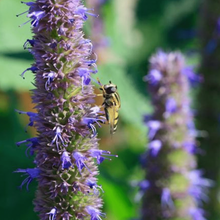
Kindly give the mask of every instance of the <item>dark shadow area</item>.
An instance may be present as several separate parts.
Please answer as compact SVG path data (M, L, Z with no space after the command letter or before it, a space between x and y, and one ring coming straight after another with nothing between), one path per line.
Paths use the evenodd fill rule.
M31 54L27 51L22 51L20 52L14 52L4 53L0 53L0 57L1 56L7 57L13 59L25 60L29 61L33 61L33 57L32 54Z
M167 4L169 2L176 2L180 0L162 0L164 1L158 0L151 1L145 0L139 0L136 10L137 18L140 21L144 21L148 19L153 16L157 16L161 14L162 13L164 8Z

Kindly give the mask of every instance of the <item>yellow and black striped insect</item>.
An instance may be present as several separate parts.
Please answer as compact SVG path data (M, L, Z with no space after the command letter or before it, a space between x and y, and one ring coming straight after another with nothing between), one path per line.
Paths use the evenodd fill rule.
M117 129L117 127L119 116L119 112L118 112L121 106L120 97L117 91L117 86L111 83L113 82L109 81L109 84L102 85L99 79L97 79L101 87L100 88L103 94L104 100L103 104L102 104L104 108L106 119L108 122L110 126L110 133L111 135L114 134Z

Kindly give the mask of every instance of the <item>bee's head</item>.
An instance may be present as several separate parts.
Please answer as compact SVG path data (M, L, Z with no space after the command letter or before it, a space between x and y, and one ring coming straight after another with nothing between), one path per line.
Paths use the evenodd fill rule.
M111 81L109 81L109 84L104 85L104 90L105 90L107 94L111 94L116 92L117 90L117 86L111 83Z

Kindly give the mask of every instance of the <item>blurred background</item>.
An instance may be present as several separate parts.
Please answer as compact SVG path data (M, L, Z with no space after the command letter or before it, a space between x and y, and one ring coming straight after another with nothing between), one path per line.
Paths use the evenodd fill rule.
M142 78L147 74L148 58L158 49L169 50L179 50L185 54L188 64L195 66L198 70L202 61L206 60L202 53L207 53L211 56L217 52L219 32L215 28L218 12L220 16L220 5L213 6L213 13L209 11L205 14L212 19L208 28L208 35L200 34L200 27L203 31L205 22L202 10L202 0L84 0L88 8L94 8L94 13L99 14L99 18L89 17L85 27L86 37L92 39L95 51L98 56L98 67L99 71L97 75L104 85L110 80L115 84L117 84L122 104L117 133L111 138L108 125L99 129L100 149L110 150L113 154L117 154L120 158L114 158L101 164L99 181L105 192L103 196L104 202L104 211L107 215L107 219L116 220L129 220L138 218L139 206L136 183L144 178L144 174L140 165L140 156L147 148L147 130L143 123L143 115L151 113L152 109L146 86ZM29 68L34 61L31 55L23 49L23 44L26 40L31 38L30 23L18 28L18 26L28 20L25 15L16 18L16 14L26 11L27 7L18 0L0 0L0 135L0 165L1 169L0 194L0 211L2 220L12 220L16 219L23 220L38 220L37 214L33 210L32 201L34 197L36 186L36 182L31 183L28 192L25 188L21 191L18 187L24 179L19 175L12 172L18 168L33 168L33 159L25 156L25 146L17 147L15 143L34 136L35 131L29 128L26 134L25 127L28 122L28 117L16 114L15 109L26 111L32 111L33 106L31 102L30 91L33 87L33 76L31 72L27 72L24 80L20 75L25 69ZM216 173L207 172L212 178L217 179L219 171L217 162L220 157L218 141L213 143L216 150L206 160L202 159L199 163L202 169L206 169L206 164L214 160L211 169L216 165ZM215 204L207 207L211 214L209 219L214 220L220 219L220 215L216 210L220 209L218 202L219 192L215 191L212 198ZM192 93L192 97L196 97L194 106L199 108L203 96L198 89ZM218 124L216 124L215 136L220 137ZM218 112L217 107L213 105L216 114L213 120L217 121ZM216 91L219 90L219 82L216 86ZM198 123L203 130L203 123ZM200 49L205 47L205 52ZM220 77L215 76L220 82ZM218 102L217 98L212 102ZM209 0L210 4L215 1ZM216 74L215 69L212 74Z

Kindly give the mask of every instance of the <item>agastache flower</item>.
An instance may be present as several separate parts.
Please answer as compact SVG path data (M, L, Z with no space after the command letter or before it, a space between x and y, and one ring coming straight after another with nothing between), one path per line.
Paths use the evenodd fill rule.
M101 186L99 186L96 182L89 179L86 184L92 189L93 189L95 194L99 193L99 191L100 189L103 193L104 192Z
M152 140L154 141L150 142L148 146L150 151L150 154L155 157L157 156L162 146L162 142L159 140Z
M67 151L64 151L62 154L61 159L62 165L62 169L69 169L72 165L70 156L69 156Z
M142 219L179 219L187 217L194 220L205 219L203 216L204 213L201 208L201 201L207 201L207 194L208 188L212 186L210 180L202 178L202 173L196 170L196 163L195 154L201 151L196 146L195 134L196 130L193 121L193 114L190 108L189 89L190 81L196 80L196 77L190 68L186 67L184 58L179 52L167 53L160 51L150 59L150 69L149 73L145 78L148 83L148 87L151 95L154 111L152 115L145 117L145 123L148 128L148 136L149 142L147 151L144 155L142 162L146 171L146 186L144 191L140 189L139 194L143 191Z
M147 122L146 125L147 125L149 130L148 133L148 137L150 140L153 139L158 130L161 128L161 122L156 120L151 120Z
M58 126L59 127L54 127L53 131L54 129L55 131L55 135L53 139L54 140L52 140L50 145L53 145L55 141L57 147L57 151L59 151L59 142L61 142L63 146L67 147L67 144L64 143L64 140L62 136L62 131L60 127Z
M27 126L26 127L25 132L27 128L29 125L31 127L35 125L33 124L37 121L38 117L38 113L30 112L26 112L18 110L14 110L20 114L27 114L25 115L29 116L29 122Z
M93 107L92 107L88 113L88 114L83 117L82 123L88 126L88 128L92 130L92 136L90 137L95 137L97 133L97 131L95 125L96 124L99 126L97 127L101 127L101 124L99 123L105 123L105 119L102 115L102 111L99 110L101 109L97 106Z
M110 156L119 157L116 155L109 154L111 153L108 151L95 149L91 149L90 151L89 149L90 155L90 156L97 159L97 163L100 164L106 159L111 160L110 158L109 158L105 156Z
M26 156L28 156L28 150L30 150L29 152L30 156L33 156L34 154L34 152L36 148L39 143L38 138L36 137L32 138L30 138L16 143L17 146L19 146L24 143L28 143L25 145L27 146L26 152L25 150ZM27 142L31 142L29 143Z
M87 206L86 208L87 214L88 212L91 217L91 220L101 220L101 216L106 216L97 209L91 206Z
M26 174L28 176L22 183L20 187L27 183L27 190L29 184L33 179L37 179L38 183L38 187L35 200L34 201L35 211L39 213L39 219L59 220L82 219L100 220L104 215L101 211L102 203L99 191L103 191L101 187L97 184L98 164L112 156L109 151L99 150L98 143L96 126L101 127L101 123L105 123L105 118L99 107L93 106L95 94L91 82L92 78L91 75L97 73L97 67L96 65L97 57L93 50L93 45L90 40L84 38L83 25L88 15L96 17L93 13L82 4L80 0L71 0L61 1L55 4L51 1L36 0L35 2L21 2L30 8L25 12L30 20L24 23L31 22L32 31L34 36L26 41L24 46L34 57L35 61L33 65L21 74L23 78L26 71L33 71L35 82L32 84L36 87L32 91L32 100L35 106L36 113L16 110L19 114L26 114L30 120L28 126L34 126L37 131L37 137L18 142L17 145L26 144L27 147L26 154L29 149L31 155L35 154L34 164L37 168L29 169L19 169L14 172ZM94 159L98 162L94 164Z
M82 173L82 170L85 166L89 172L91 172L85 162L87 159L87 158L80 153L79 152L75 152L74 151L73 156L75 160L75 163L80 173Z
M32 71L32 73L37 73L35 72L39 69L35 66L31 66L33 67L28 68L24 71L22 73L20 76L24 79L26 78L24 76L25 72L30 71Z
M34 179L39 177L40 171L38 168L28 168L26 169L18 169L15 171L13 172L18 173L24 173L26 176L27 174L27 176L19 187L20 188L22 188L23 185L26 184L26 188L28 191L28 187L29 185L33 180Z
M37 3L33 2L22 2L24 1L20 2L23 3L30 7L29 10L17 15L17 17L24 14L28 12L27 18L31 18L31 19L19 26L22 26L28 23L29 22L31 22L31 24L34 28L35 27L39 24L39 22L42 18L46 16L45 11L40 8Z
M56 208L52 208L54 209L51 209L51 211L47 213L49 216L49 220L56 220L56 212L57 212Z
M192 86L198 85L197 84L202 82L203 80L202 76L197 74L193 71L193 67L186 67L182 69L182 74L184 74L188 79Z
M149 73L149 74L144 77L144 81L148 82L148 80L151 85L156 85L161 81L162 77L162 76L161 72L155 69L152 69Z

